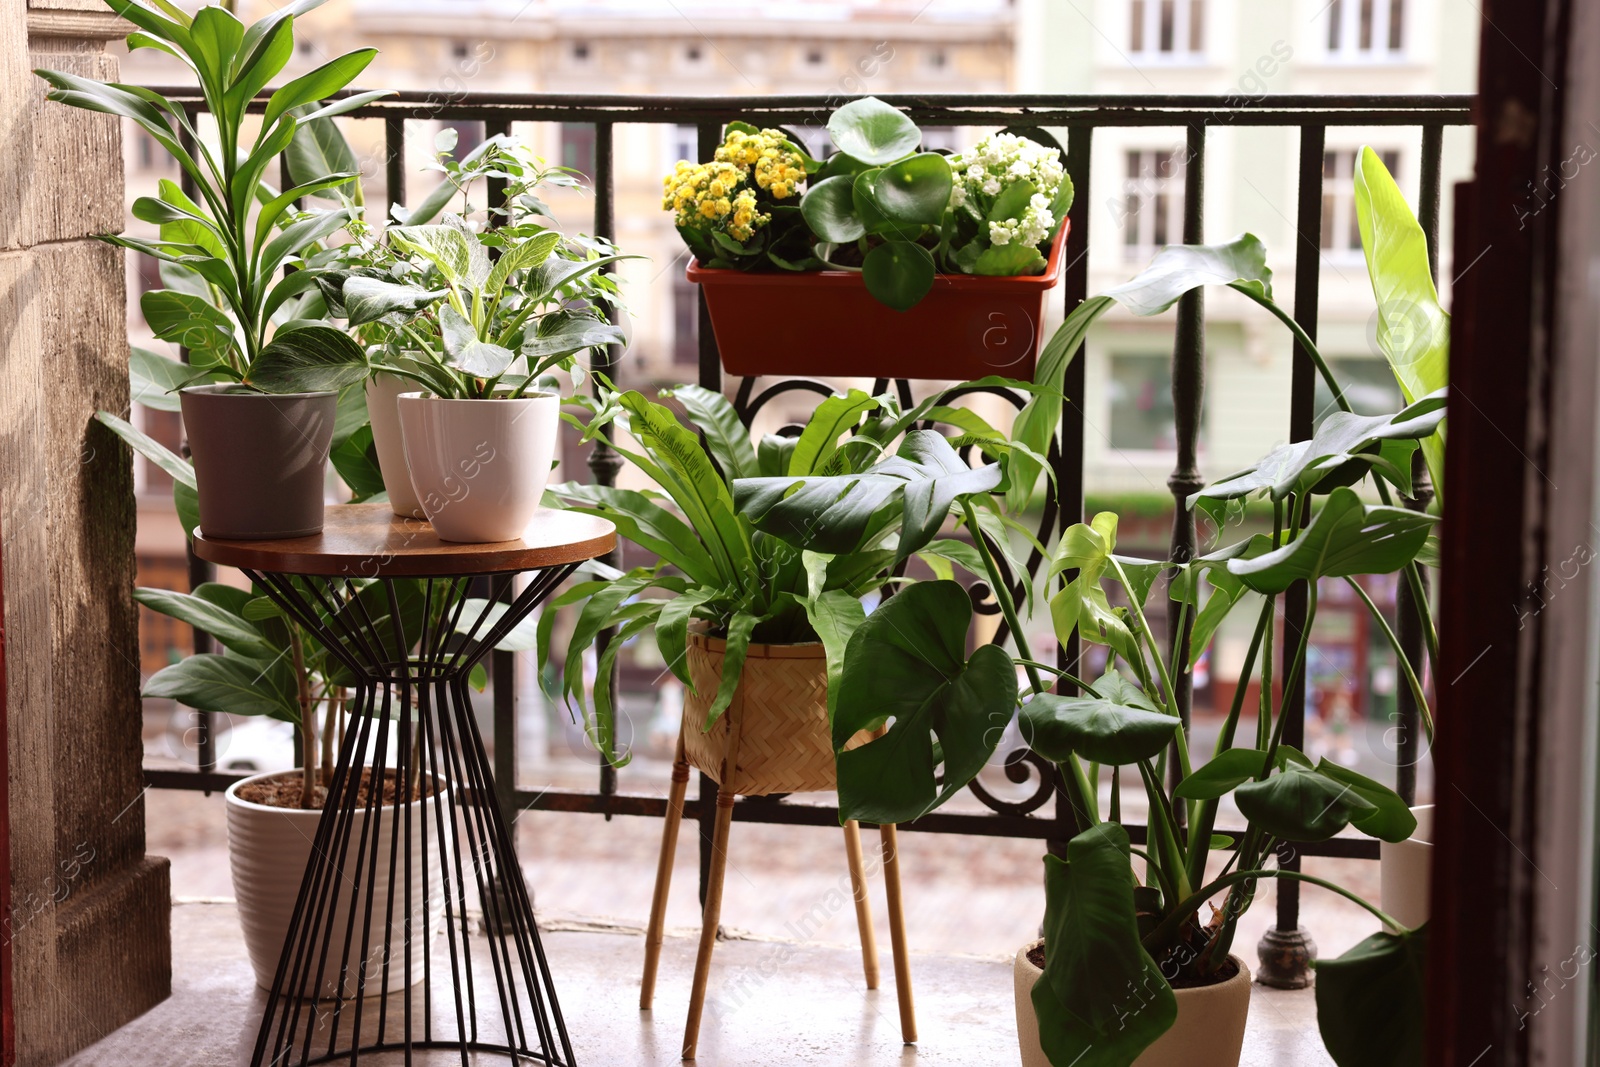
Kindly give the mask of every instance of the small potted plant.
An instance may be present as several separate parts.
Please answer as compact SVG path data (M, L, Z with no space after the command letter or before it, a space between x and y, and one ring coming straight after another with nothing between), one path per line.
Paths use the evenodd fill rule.
M191 17L170 4L107 0L110 9L136 26L127 47L157 49L181 61L196 77L216 127L215 142L199 135L185 108L149 90L41 69L54 101L130 119L167 150L196 187L198 200L188 197L176 183L162 180L157 197L140 197L133 206L134 217L161 227L157 240L107 235L106 240L157 258L171 287L146 293L141 305L156 336L188 347L194 373L178 386L199 488L200 521L209 536L228 538L292 537L317 532L322 525L324 471L333 433L338 390L367 376L365 355L347 335L327 324L290 317L298 299L315 286L315 270L282 271L304 265L301 250L341 229L350 216L345 210L302 212L293 206L303 197L351 179L346 172L261 197L265 177L303 123L349 111L385 93L359 93L322 105L362 71L377 52L367 48L338 57L270 93L260 123L246 117L251 103L294 53L294 20L317 0L293 2L247 28L225 7L207 4Z
M418 503L442 539L464 542L495 542L518 538L536 511L554 459L562 396L552 370L571 370L580 352L625 341L621 329L607 322L607 311L617 306L615 283L602 269L625 257L597 238L570 238L533 220L546 211L531 190L547 180L565 180L565 172L547 169L520 146L510 142L480 157L484 167L511 176L516 206L505 209L505 224L482 232L453 213L436 224L391 226L384 232L382 256L367 252L368 264L328 275L328 289L335 308L353 328L381 327L388 340L372 357L375 370L422 388L396 395L396 411L409 479ZM385 483L394 477L392 458L386 465ZM456 173L449 180L471 181L471 173Z
M709 163L680 161L664 181L663 203L694 256L687 277L702 286L724 365L734 375L807 374L962 380L994 373L1020 379L1031 375L1048 291L1058 283L1072 190L1059 149L1042 133L988 135L969 151L953 156L921 150L922 133L903 112L870 96L841 106L830 118L827 131L840 150L825 161L815 160L786 132L732 121Z

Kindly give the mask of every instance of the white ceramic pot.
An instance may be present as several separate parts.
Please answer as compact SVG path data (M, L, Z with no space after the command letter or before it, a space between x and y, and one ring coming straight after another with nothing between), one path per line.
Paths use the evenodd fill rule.
M365 390L368 414L385 489L396 515L421 519L427 517L413 488L407 463L395 399L403 392L416 387L405 379L389 374L377 374L368 379Z
M259 987L271 989L275 975L322 811L265 806L240 799L239 788L286 772L271 772L238 782L225 791L230 863L243 934ZM423 958L444 923L444 893L441 874L449 851L439 847L437 806L449 795L438 793L410 804L412 869L410 877L412 908L409 917L404 914L404 883L394 884L395 913L386 937L382 926L388 898L393 807L383 809L376 820L379 830L376 867L371 862L371 835L361 881L374 886L372 945L365 995L372 996L405 989L404 929L407 921L415 932L410 951L412 985L423 978ZM319 997L336 996L350 900L349 879L355 873L361 832L367 818L364 810L356 812L341 868L347 878L338 897ZM356 993L356 968L362 956L361 935L364 907L358 907L344 995ZM422 826L424 819L428 824L429 859L427 937L423 936ZM391 965L386 986L381 968L386 953ZM308 991L315 974L315 966L300 993ZM451 816L447 806L443 816L447 826ZM403 866L403 842L397 869ZM322 954L319 940L312 951Z
M1428 920L1430 911L1433 805L1424 805L1411 808L1417 820L1417 827L1412 836L1404 841L1395 843L1380 842L1381 910L1407 927L1417 927Z
M457 400L407 391L397 401L406 457L417 498L441 540L475 543L508 541L519 538L536 512L550 474L559 428L559 398L549 393L514 399Z
M1230 956L1239 969L1233 977L1216 985L1174 990L1178 1008L1174 1025L1134 1060L1134 1067L1237 1067L1240 1061L1248 1013L1251 988L1251 971L1236 957ZM1027 959L1029 951L1043 942L1037 940L1021 949L1014 960L1014 991L1022 1067L1052 1067L1041 1048L1037 1018L1031 999L1032 989L1043 973Z

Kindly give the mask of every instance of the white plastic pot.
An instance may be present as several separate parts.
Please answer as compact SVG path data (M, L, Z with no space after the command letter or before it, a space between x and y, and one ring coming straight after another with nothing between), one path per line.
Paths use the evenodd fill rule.
M445 399L416 392L400 393L397 403L407 462L418 500L440 539L475 544L519 539L536 512L550 474L559 428L559 398L549 393L514 399Z
M1380 842L1381 910L1407 927L1415 928L1428 920L1430 911L1433 805L1422 805L1411 809L1417 820L1417 828L1407 840L1395 843Z
M1248 1015L1251 987L1251 972L1236 956L1230 956L1239 969L1233 977L1215 985L1174 990L1178 1010L1174 1025L1135 1059L1133 1067L1237 1067L1240 1061ZM1038 1023L1030 994L1043 972L1027 959L1029 951L1043 942L1037 940L1020 950L1014 960L1014 992L1022 1067L1052 1067L1041 1048Z
M405 379L389 374L377 374L367 380L365 394L374 443L385 488L395 515L421 519L426 516L413 488L406 459L396 402L398 395L415 387Z
M400 808L384 807L378 819L377 864L371 863L371 833L361 871L361 883L375 888L366 996L396 992L406 987L404 931L408 923L414 932L410 952L412 985L423 979L423 959L444 922L443 872L449 849L441 849L437 805L447 802L448 793L438 793ZM276 777L286 772L271 772L237 782L226 791L230 866L245 942L259 987L271 989L322 812L266 806L241 799L237 792L249 783ZM331 998L337 995L352 884L366 811L356 811L341 868L343 872L318 998ZM411 914L404 912L405 884L394 885L394 916L386 935L382 925L388 903L393 817L403 818L410 808ZM344 996L355 996L357 970L363 956L361 938L365 894L361 894L349 951ZM424 819L429 851L427 894L430 913L424 928L422 858ZM308 993L316 974L316 963L296 996ZM396 871L404 870L404 828ZM322 955L322 940L313 941L314 960ZM382 960L390 960L387 984L383 982ZM447 806L442 817L447 828L452 817Z

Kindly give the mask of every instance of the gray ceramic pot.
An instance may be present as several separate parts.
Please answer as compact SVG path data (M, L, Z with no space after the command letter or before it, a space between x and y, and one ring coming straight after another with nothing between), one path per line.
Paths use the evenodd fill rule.
M182 389L181 404L198 486L201 531L208 537L231 539L265 539L304 536L319 532L323 526L325 469L335 422L337 394L331 391L270 395L223 383Z

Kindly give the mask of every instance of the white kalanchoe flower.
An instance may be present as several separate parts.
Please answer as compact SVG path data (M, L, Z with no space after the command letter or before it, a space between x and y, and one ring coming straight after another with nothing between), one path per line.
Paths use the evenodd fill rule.
M1024 180L1032 182L1036 190L1019 216L988 223L989 238L993 245L1002 246L1015 242L1034 247L1045 239L1056 222L1051 205L1064 177L1064 169L1056 150L1015 134L997 133L982 139L967 152L950 158L952 173L956 176L949 204L952 209L968 207L982 217L993 204L979 201L979 197L994 198L1013 182Z

